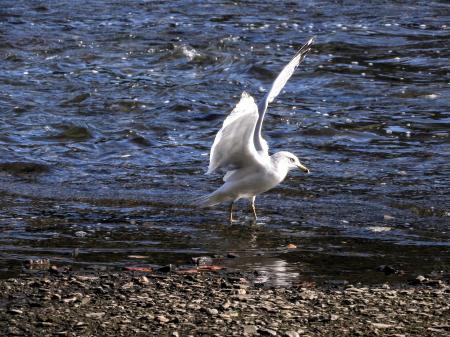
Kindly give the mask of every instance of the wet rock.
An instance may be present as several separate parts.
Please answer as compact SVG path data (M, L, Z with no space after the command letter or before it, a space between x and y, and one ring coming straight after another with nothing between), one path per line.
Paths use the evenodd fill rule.
M91 96L91 94L89 93L82 93L62 102L61 101L61 105L69 105L75 103L77 104L82 102Z
M32 259L25 261L24 265L25 265L26 268L31 269L46 269L50 267L50 260L45 258L41 258L43 259Z
M133 259L147 259L147 256L141 255L128 255L128 258ZM131 223L132 221L129 222L132 224L134 223Z
M29 175L46 173L50 171L50 169L47 165L38 163L26 162L8 162L4 163L0 163L0 171L4 171L16 175Z
M253 281L254 284L257 285L263 285L269 281L269 273L265 271L255 271L254 273L255 277Z
M88 233L84 231L77 231L76 233L75 231L75 236L79 238L83 238L87 236Z
M204 266L211 265L213 264L213 260L211 257L205 256L199 256L201 257L196 257L192 258L193 263L194 263L199 266Z
M422 275L419 275L414 279L410 281L411 284L416 285L438 286L442 286L445 284L440 280L438 280L430 279Z
M392 266L388 265L381 265L375 270L382 272L386 275L396 274L400 272L400 271Z
M416 280L421 283L427 280L424 276L420 275L416 277Z
M426 282L427 280L427 278L422 275L419 275L414 279L409 282L414 285L418 285Z
M230 252L228 253L227 254L227 258L238 258L241 256L236 253Z
M155 270L158 272L163 273L167 273L176 271L176 266L172 264L171 264L164 266L157 269Z

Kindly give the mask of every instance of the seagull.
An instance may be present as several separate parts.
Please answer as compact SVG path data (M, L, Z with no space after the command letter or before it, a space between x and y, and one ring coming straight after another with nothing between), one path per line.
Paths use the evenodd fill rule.
M267 143L261 135L262 124L268 105L276 98L298 66L302 62L309 51L314 39L313 37L301 47L292 59L282 70L273 83L271 88L261 102L257 105L253 97L245 91L242 94L239 102L225 120L222 127L218 132L216 136L210 152L210 160L207 175L220 170L226 172L223 178L224 184L211 194L196 199L196 204L201 207L214 206L223 202L231 201L229 220L233 223L233 206L236 201L242 198L249 199L255 222L257 218L255 203L256 196L273 188L283 181L291 169L298 168L309 174L309 169L300 162L296 155L286 151L281 151L269 156L269 148Z

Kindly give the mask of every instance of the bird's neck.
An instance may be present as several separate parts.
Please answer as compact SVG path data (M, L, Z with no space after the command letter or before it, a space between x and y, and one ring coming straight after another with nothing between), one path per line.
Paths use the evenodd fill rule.
M280 158L276 153L271 156L270 157L273 170L276 174L280 180L280 183L285 178L289 170L288 164L287 166L285 162L282 158Z

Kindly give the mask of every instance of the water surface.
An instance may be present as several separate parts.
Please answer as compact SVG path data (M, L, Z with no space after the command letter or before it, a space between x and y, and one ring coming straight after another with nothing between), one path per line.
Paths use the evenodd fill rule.
M333 280L386 281L386 277L375 268L388 263L410 274L449 271L450 146L449 3L441 1L397 2L378 1L364 6L361 2L306 1L274 2L190 1L5 1L0 12L0 275L5 276L17 274L24 259L46 257L57 263L113 268L138 264L187 263L192 256L237 253L241 258L223 260L228 267L267 271L277 285L299 280ZM238 223L227 225L226 205L203 211L188 205L191 199L219 187L222 178L204 176L214 135L245 89L260 100L281 68L310 36L317 36L313 50L269 110L263 129L272 151L287 150L297 154L312 172L309 176L294 171L281 186L257 198L259 225L250 227L246 203L239 203ZM295 244L297 249L286 249L288 243Z

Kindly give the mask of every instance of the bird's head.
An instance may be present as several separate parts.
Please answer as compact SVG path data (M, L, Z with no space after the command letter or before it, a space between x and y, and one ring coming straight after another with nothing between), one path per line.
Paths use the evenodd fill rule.
M306 173L310 173L309 169L300 162L296 155L286 151L281 151L276 154L280 161L281 161L290 169L288 170L297 168L300 169Z

